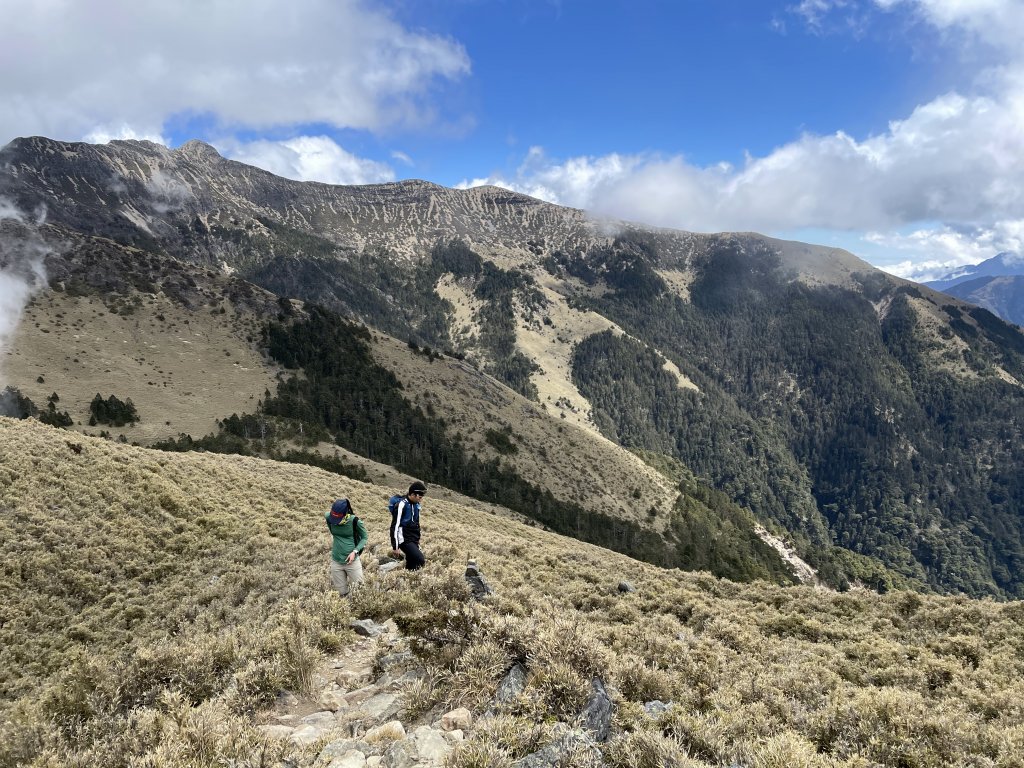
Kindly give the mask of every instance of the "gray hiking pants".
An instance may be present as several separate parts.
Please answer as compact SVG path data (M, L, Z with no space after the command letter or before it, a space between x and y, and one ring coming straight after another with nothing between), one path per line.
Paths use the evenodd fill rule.
M356 557L351 564L339 563L332 558L330 564L330 577L333 588L343 597L348 596L351 590L363 580L363 570L360 558Z

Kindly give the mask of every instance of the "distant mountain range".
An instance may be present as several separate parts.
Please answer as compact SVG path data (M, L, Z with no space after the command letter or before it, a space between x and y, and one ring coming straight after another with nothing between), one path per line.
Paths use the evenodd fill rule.
M926 282L927 286L985 308L1007 321L1024 327L1024 256L1010 252L1003 252L976 265L955 271L937 280Z
M278 457L310 450L331 467L358 460L366 471L418 476L488 503L498 503L565 533L666 565L706 569L731 578L791 578L778 555L755 536L758 524L785 540L831 584L914 585L975 595L1024 598L1024 335L983 308L882 273L845 251L744 233L699 234L590 219L583 213L494 187L458 191L419 181L351 187L289 181L224 158L199 141L172 150L150 143L71 144L36 138L15 140L0 151L0 196L40 222L50 291L35 299L3 364L11 382L33 399L85 421L94 394L131 394L142 420L133 434L189 448L210 432L201 447L250 451Z

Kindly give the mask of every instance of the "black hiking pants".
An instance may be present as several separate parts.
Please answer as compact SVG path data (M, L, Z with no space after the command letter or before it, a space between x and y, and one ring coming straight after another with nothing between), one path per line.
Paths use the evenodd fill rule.
M423 567L425 563L425 558L417 543L408 542L404 542L398 547L405 554L406 570L416 570Z

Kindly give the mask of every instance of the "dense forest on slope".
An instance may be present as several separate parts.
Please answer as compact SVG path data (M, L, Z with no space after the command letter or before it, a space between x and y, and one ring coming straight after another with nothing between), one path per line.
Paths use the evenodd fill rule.
M519 270L504 270L483 259L459 239L441 240L434 245L428 258L416 263L399 260L382 250L371 250L346 255L344 259L297 259L291 254L278 256L247 275L253 281L282 296L297 296L330 309L352 314L373 327L416 344L456 354L480 352L484 370L526 397L537 399L536 388L529 379L536 365L515 347L516 304L532 312L542 309L545 300L530 275ZM453 307L436 292L437 281L446 273L466 283L481 306L474 319L479 327L479 333L456 344L450 334ZM333 247L326 239L320 243L326 253Z
M701 386L701 394L678 391L659 372L660 362L636 344L604 334L580 343L574 362L574 381L600 412L599 425L625 445L669 451L743 505L805 535L813 556L829 543L822 538L823 522L837 545L877 558L905 575L944 590L1021 597L1024 593L1024 551L1021 423L1024 394L989 371L993 360L1014 376L1021 377L1022 334L983 310L972 311L969 324L949 305L952 328L967 345L965 359L983 374L974 379L956 378L927 362L928 351L907 298L917 290L864 278L864 291L811 287L785 279L772 252L721 251L699 265L688 303L667 291L653 267L656 257L649 244L622 238L612 248L552 264L551 268L602 274L614 290L600 299L600 310L632 334L668 355ZM891 302L881 321L870 298ZM579 302L597 309L597 302L583 297Z
M794 577L777 553L756 537L750 515L708 489L697 486L677 502L668 539L633 521L560 500L503 466L499 459L485 460L468 451L459 436L448 435L444 421L405 399L399 378L372 360L368 330L314 305L306 317L270 323L265 334L270 355L287 368L302 372L281 383L276 394L265 398L259 415L233 416L221 421L221 434L196 441L186 437L160 447L177 450L191 448L244 453L258 449L259 418L305 425L305 434L330 434L339 445L379 462L389 464L416 477L519 512L559 532L663 566L695 570L702 569L739 581L763 578L790 584ZM421 364L430 365L434 359L428 354ZM315 463L304 456L301 463Z

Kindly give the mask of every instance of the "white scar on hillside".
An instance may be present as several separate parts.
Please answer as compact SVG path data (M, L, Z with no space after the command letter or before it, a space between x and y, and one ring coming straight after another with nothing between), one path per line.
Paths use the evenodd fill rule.
M44 258L52 250L40 236L39 229L45 221L45 209L40 209L34 217L27 216L20 211L7 199L0 197L0 361L6 353L10 341L18 327L23 313L32 296L46 285ZM4 371L0 366L0 389L7 384Z

